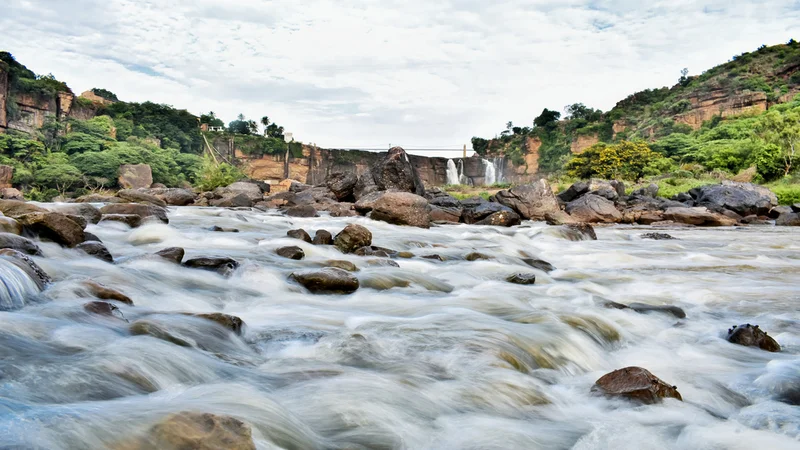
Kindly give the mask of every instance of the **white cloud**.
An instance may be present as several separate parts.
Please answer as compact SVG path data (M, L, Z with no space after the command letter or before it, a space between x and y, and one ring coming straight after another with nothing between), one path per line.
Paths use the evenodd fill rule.
M298 139L328 147L404 145L410 147L462 147L473 135L492 136L509 120L526 125L545 107L558 109L577 101L606 110L633 91L675 83L683 66L695 74L727 60L734 54L800 37L800 5L794 0L661 0L645 2L633 0L502 0L491 2L473 0L411 1L345 0L275 1L243 0L233 3L210 0L7 0L0 22L4 48L38 73L52 72L78 91L103 86L129 101L150 100L186 108L195 113L211 110L231 121L239 112L256 119L266 114L293 132Z

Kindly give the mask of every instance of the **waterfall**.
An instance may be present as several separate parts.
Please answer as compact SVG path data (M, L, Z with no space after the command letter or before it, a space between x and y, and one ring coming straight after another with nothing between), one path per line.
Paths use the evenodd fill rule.
M455 164L452 159L447 159L447 169L446 173L447 177L447 185L456 185L460 184L460 176Z
M496 169L493 162L491 162L485 159L481 159L485 167L484 185L491 185L497 182L496 175Z
M504 161L503 157L495 157L492 161L495 168L496 177L495 178L495 183L504 183L505 179L503 171L504 169Z
M458 166L458 171L460 184L471 184L469 178L464 175L464 163L463 159L459 159Z

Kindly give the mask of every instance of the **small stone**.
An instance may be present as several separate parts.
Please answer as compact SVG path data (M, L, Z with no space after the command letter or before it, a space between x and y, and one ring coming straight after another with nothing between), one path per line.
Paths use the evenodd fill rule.
M686 314L682 308L672 305L649 305L641 303L631 303L628 307L633 310L639 313L658 312L662 312L666 313L671 314L677 318L682 319L686 317Z
M302 240L309 243L312 243L312 239L306 231L302 229L298 229L294 230L289 230L286 235L291 238L298 239Z
M355 272L358 271L357 266L353 263L349 261L339 260L330 260L326 261L325 265L329 267L337 268L351 272Z
M223 232L238 233L241 231L235 228L228 228L220 227L215 225L211 227L207 230L214 232Z
M654 232L650 232L652 233L647 233L640 235L641 239L664 240L672 240L677 239L672 236L668 234L664 233Z
M169 247L171 248L166 248L155 253L156 255L169 261L180 265L185 254L184 249L179 247Z
M663 381L645 369L638 367L627 367L609 373L598 379L591 391L602 393L609 396L618 396L646 404L652 404L661 402L663 398L674 398L682 401L682 397L675 387Z
M536 276L533 274L520 273L509 276L506 280L511 283L515 284L524 285L530 285L535 284Z
M227 329L240 336L245 325L242 319L236 316L220 313L202 313L200 314L191 314L192 316L201 318L215 322Z
M108 250L105 245L100 242L94 241L88 241L77 245L76 249L80 250L89 255L109 263L113 263L113 257Z
M85 311L94 314L112 317L127 321L124 317L121 312L117 306L107 302L97 301L86 303L83 307Z
M359 286L359 282L357 278L349 273L348 271L336 268L325 268L320 270L312 270L296 272L291 274L290 278L297 282L313 293L350 293L356 291Z
M99 283L89 280L85 280L80 284L86 289L86 293L99 299L117 301L132 306L134 305L133 301L126 295L119 291L105 286ZM84 292L78 292L79 296Z
M443 262L447 259L442 256L437 254L432 254L430 255L425 255L421 256L421 258L426 259L441 261Z
M540 259L532 258L524 258L523 261L530 266L548 273L557 269L554 266L548 262Z
M466 255L465 258L468 261L485 260L489 260L492 258L484 254L476 252L473 252Z
M295 260L302 260L305 256L304 251L300 247L294 246L289 246L285 247L277 248L276 253L280 256Z
M239 263L234 259L226 257L202 257L198 258L190 259L183 263L184 267L194 268L216 272L223 276L228 277L239 267Z
M415 255L411 252L404 251L400 252L399 252L395 255L399 258L407 259L414 258Z
M333 238L331 233L326 230L317 230L313 239L312 242L315 245L333 245Z

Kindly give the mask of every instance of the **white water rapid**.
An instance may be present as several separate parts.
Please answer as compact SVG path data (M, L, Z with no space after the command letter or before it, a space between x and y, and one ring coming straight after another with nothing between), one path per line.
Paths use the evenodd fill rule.
M233 416L251 427L257 449L747 449L798 449L800 440L800 229L790 227L684 228L665 230L678 240L643 240L644 227L598 227L598 241L569 241L557 228L529 222L513 229L459 224L425 229L395 226L362 218L290 218L271 212L184 207L170 209L170 225L148 224L132 231L119 223L90 224L87 230L101 238L118 262L114 265L50 243L41 243L45 257L33 257L55 282L20 310L0 312L0 448L46 450L124 448L119 443L146 430L168 414L186 410ZM643 366L679 390L684 401L669 399L655 405L639 405L591 394L590 389L601 375L626 366ZM131 332L127 321L86 313L74 286L87 277L128 294L136 306L118 305L128 322L147 317L182 335L183 345ZM385 266L378 258L342 254L332 246L316 246L285 237L289 229L340 231L349 222L369 227L375 245L413 253L416 258L392 260L400 267ZM287 279L291 271L319 266L332 258L356 264L361 287L352 295L312 295ZM230 278L144 256L173 245L186 248L187 257L228 256L242 264ZM780 354L734 345L723 339L729 326L746 323L758 324L784 347ZM247 324L241 337L179 313L218 311L238 316ZM14 268L0 262L0 277L13 283L0 293L4 306L31 289ZM679 306L687 318L604 307L607 301ZM298 261L281 258L273 250L289 244L303 248L306 258ZM522 252L550 262L558 269L547 274L525 264ZM516 273L536 274L536 285L509 284L505 278ZM240 230L239 234L207 231L212 225ZM489 259L464 260L473 251ZM446 261L419 257L437 254Z

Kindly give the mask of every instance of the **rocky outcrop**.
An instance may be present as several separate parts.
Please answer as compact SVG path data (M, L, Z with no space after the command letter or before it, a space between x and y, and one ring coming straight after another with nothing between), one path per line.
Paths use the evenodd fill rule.
M614 397L621 397L641 403L648 404L660 403L664 398L671 398L683 400L676 387L666 383L644 368L638 367L627 367L609 373L598 379L591 391Z
M535 183L515 187L509 190L503 190L498 192L494 198L497 202L510 208L523 218L529 220L544 220L547 213L551 213L561 210L551 188L547 181L542 179Z
M89 223L94 224L98 223L103 215L98 208L86 203L55 203L46 207L51 211L61 213L67 215L81 216Z
M48 212L48 210L30 203L27 203L23 201L15 200L0 200L0 211L6 216L14 218L26 214L39 212L42 213Z
M351 202L355 200L354 194L354 190L358 180L357 175L351 172L337 172L330 175L326 180L326 185L334 194L339 201L349 201Z
M572 141L570 149L573 154L577 154L581 153L590 147L600 142L598 134L586 134L576 136Z
M572 201L566 205L566 212L573 218L584 223L613 223L621 221L622 217L621 213L617 210L613 202L594 194L586 194L577 199Z
M702 95L693 96L687 99L691 104L691 109L687 112L678 115L674 117L675 122L688 125L695 130L699 129L705 121L710 120L716 116L733 117L748 113L762 112L767 110L768 105L766 92L753 92L731 93L724 89L718 89Z
M735 219L732 219L721 214L713 213L704 207L672 207L666 209L663 214L664 219L678 223L701 226L732 226L737 223Z
M149 165L143 164L130 165L126 164L119 167L119 173L118 184L124 189L132 189L149 188L153 183L152 171Z
M730 210L743 217L751 215L767 215L771 209L778 205L777 196L767 188L749 183L724 182L723 184L702 186L689 191L697 206L704 206L714 211Z
M88 255L109 263L113 263L113 257L109 251L103 243L96 241L88 241L80 243L75 247Z

